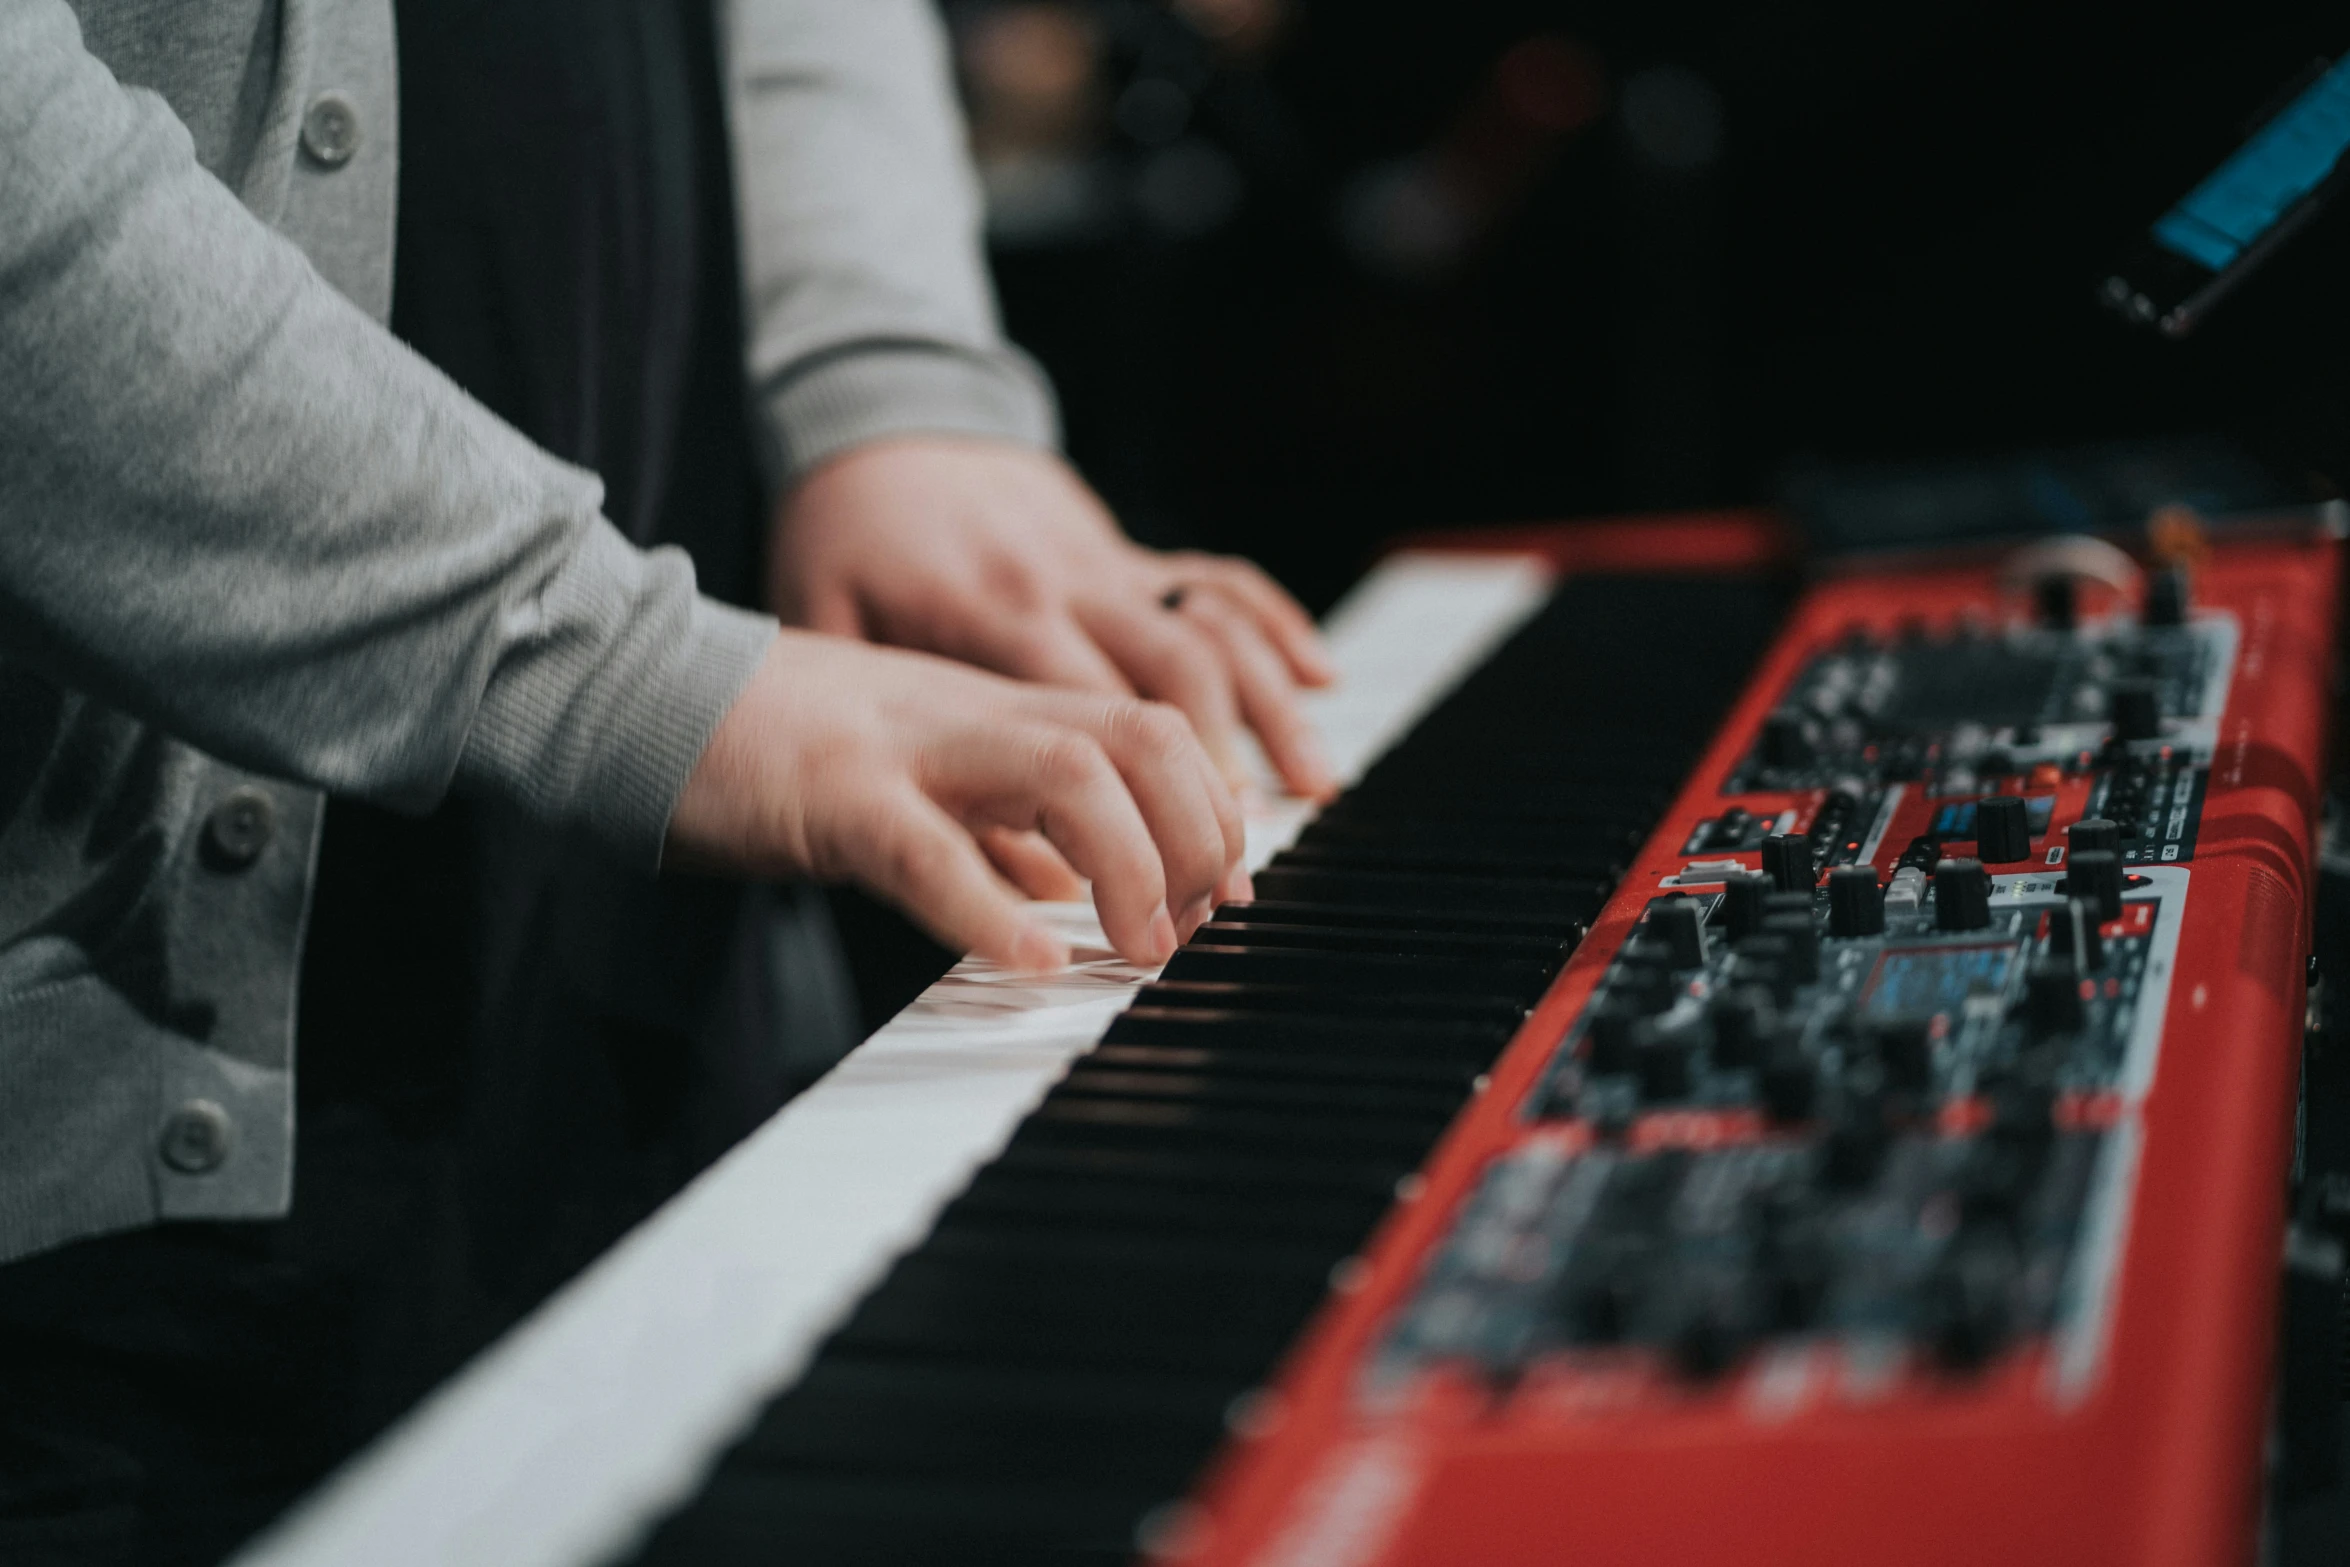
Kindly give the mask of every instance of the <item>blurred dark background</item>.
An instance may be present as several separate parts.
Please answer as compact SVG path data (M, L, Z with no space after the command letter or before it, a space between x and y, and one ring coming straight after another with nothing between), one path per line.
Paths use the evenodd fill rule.
M1956 457L2127 436L2220 431L2308 488L2349 472L2350 221L2329 213L2184 345L2126 329L2095 305L2092 289L2131 238L2208 169L2298 68L2350 45L2350 17L2326 7L1773 4L1371 0L958 0L947 7L989 197L991 244L1011 332L1049 366L1065 397L1070 452L1140 535L1255 554L1318 606L1344 588L1386 538L1410 529L1772 499L1789 470L1848 461Z

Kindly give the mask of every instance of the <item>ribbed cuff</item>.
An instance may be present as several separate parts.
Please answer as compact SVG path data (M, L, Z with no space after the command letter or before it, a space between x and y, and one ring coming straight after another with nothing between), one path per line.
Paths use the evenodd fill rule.
M1060 439L1057 407L1048 380L1028 356L1009 346L981 353L931 344L861 345L813 362L772 380L762 394L762 456L768 480L778 493L824 460L853 446L889 436L929 433L991 437L1050 450Z
M485 691L458 768L459 778L518 801L543 820L584 830L636 865L657 867L674 802L717 725L764 656L778 628L773 619L729 607L697 594L691 562L675 548L641 553L601 520L592 525L560 576L541 593L535 634L518 641Z

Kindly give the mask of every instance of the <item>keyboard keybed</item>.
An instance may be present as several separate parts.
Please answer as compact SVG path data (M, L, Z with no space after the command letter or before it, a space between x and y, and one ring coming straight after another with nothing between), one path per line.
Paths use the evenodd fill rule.
M1180 1497L1361 1245L1547 988L1710 737L1770 635L1781 601L1774 586L1747 578L1576 578L1256 877L1257 901L1221 908L1060 1083L726 1457L701 1492L653 1534L644 1563L1114 1562L1130 1560L1164 1506Z

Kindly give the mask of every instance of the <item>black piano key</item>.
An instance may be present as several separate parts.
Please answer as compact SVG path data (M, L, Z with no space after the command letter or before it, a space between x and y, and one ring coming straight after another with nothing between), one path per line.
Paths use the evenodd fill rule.
M904 1567L952 1562L958 1567L1130 1567L1136 1555L1135 1523L1169 1496L1160 1487L1090 1487L1053 1483L1049 1477L1019 1486L990 1483L952 1484L926 1476L839 1476L823 1472L775 1472L731 1464L715 1475L691 1509L674 1518L652 1538L639 1560L651 1567Z
M1489 935L1505 939L1560 940L1569 944L1580 939L1583 927L1571 922L1564 925L1553 919L1459 913L1444 915L1406 908L1374 908L1277 900L1261 897L1253 900L1237 900L1218 905L1214 917L1219 920L1306 928L1466 936Z
M1362 994L1459 995L1521 1001L1529 1005L1542 993L1554 966L1532 961L1452 956L1395 956L1291 949L1215 946L1192 943L1179 950L1162 970L1162 981L1323 988Z
M1128 1181L1210 1193L1279 1190L1308 1195L1388 1200L1397 1181L1414 1167L1393 1156L1323 1149L1260 1149L1144 1147L1117 1142L1088 1142L1067 1137L1033 1138L1019 1132L988 1169L1069 1181Z
M818 1363L788 1397L771 1406L733 1454L732 1462L761 1469L820 1469L869 1474L937 1474L951 1479L1017 1481L1041 1472L1077 1485L1129 1482L1179 1485L1196 1459L1197 1443L1216 1438L1232 1400L1246 1383L1142 1374L1077 1374L843 1358Z
M1274 1014L1287 1013L1310 1018L1448 1022L1515 1026L1522 1021L1528 1006L1515 1000L1459 993L1445 994L1417 992L1367 993L1341 991L1315 986L1160 980L1140 988L1136 1003L1155 1008L1194 1008Z
M1386 1054L1318 1054L1296 1051L1269 1052L1232 1049L1105 1043L1084 1058L1090 1067L1174 1074L1204 1074L1220 1079L1266 1080L1306 1084L1373 1084L1446 1089L1465 1094L1480 1073L1481 1063L1473 1060L1423 1059Z
M1250 1075L1134 1070L1088 1058L1080 1060L1051 1092L1064 1100L1077 1098L1160 1103L1200 1108L1233 1107L1315 1116L1370 1114L1449 1119L1466 1096L1465 1089L1430 1088L1379 1083L1279 1080Z
M1297 848L1359 854L1378 861L1458 866L1488 864L1526 869L1579 862L1601 866L1619 863L1637 850L1644 835L1641 817L1541 823L1498 821L1482 813L1474 817L1355 815L1319 819L1305 827L1294 840Z
M1612 883L1592 878L1478 877L1277 862L1254 875L1254 889L1260 898L1377 910L1409 911L1436 919L1450 915L1534 918L1587 925L1604 905Z
M1214 1236L1253 1235L1333 1242L1347 1248L1367 1233L1388 1206L1387 1192L1340 1194L1149 1180L1071 1182L1021 1170L986 1170L941 1216L946 1222L980 1226L1091 1226L1119 1232L1181 1231Z
M1306 1016L1290 1011L1214 1004L1165 1005L1144 1001L1122 1013L1104 1034L1105 1043L1225 1050L1263 1056L1299 1055L1374 1060L1401 1059L1471 1063L1480 1069L1491 1062L1515 1031L1521 1017L1513 1007L1488 1020L1368 1016Z
M1196 930L1190 940L1199 945L1346 952L1386 956L1460 956L1484 959L1507 958L1539 964L1547 973L1556 972L1571 944L1561 933L1533 937L1482 932L1439 932L1407 928L1324 927L1218 916Z
M1127 1146L1182 1151L1220 1149L1252 1150L1280 1148L1416 1158L1443 1128L1444 1118L1421 1115L1335 1111L1306 1117L1286 1107L1271 1109L1133 1099L1099 1099L1081 1095L1048 1093L1019 1134L1068 1146L1110 1133Z

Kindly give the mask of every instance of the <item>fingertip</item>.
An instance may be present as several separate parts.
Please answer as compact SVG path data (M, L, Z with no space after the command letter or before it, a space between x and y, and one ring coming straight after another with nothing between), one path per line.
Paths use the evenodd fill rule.
M1219 889L1219 898L1223 901L1254 901L1253 880L1245 867L1236 863L1226 875Z
M1154 914L1148 932L1148 962L1152 967L1163 965L1175 952L1180 942L1175 923L1163 903Z
M1005 965L1020 972L1045 973L1065 967L1071 961L1068 945L1042 926L1023 923L1011 941Z

